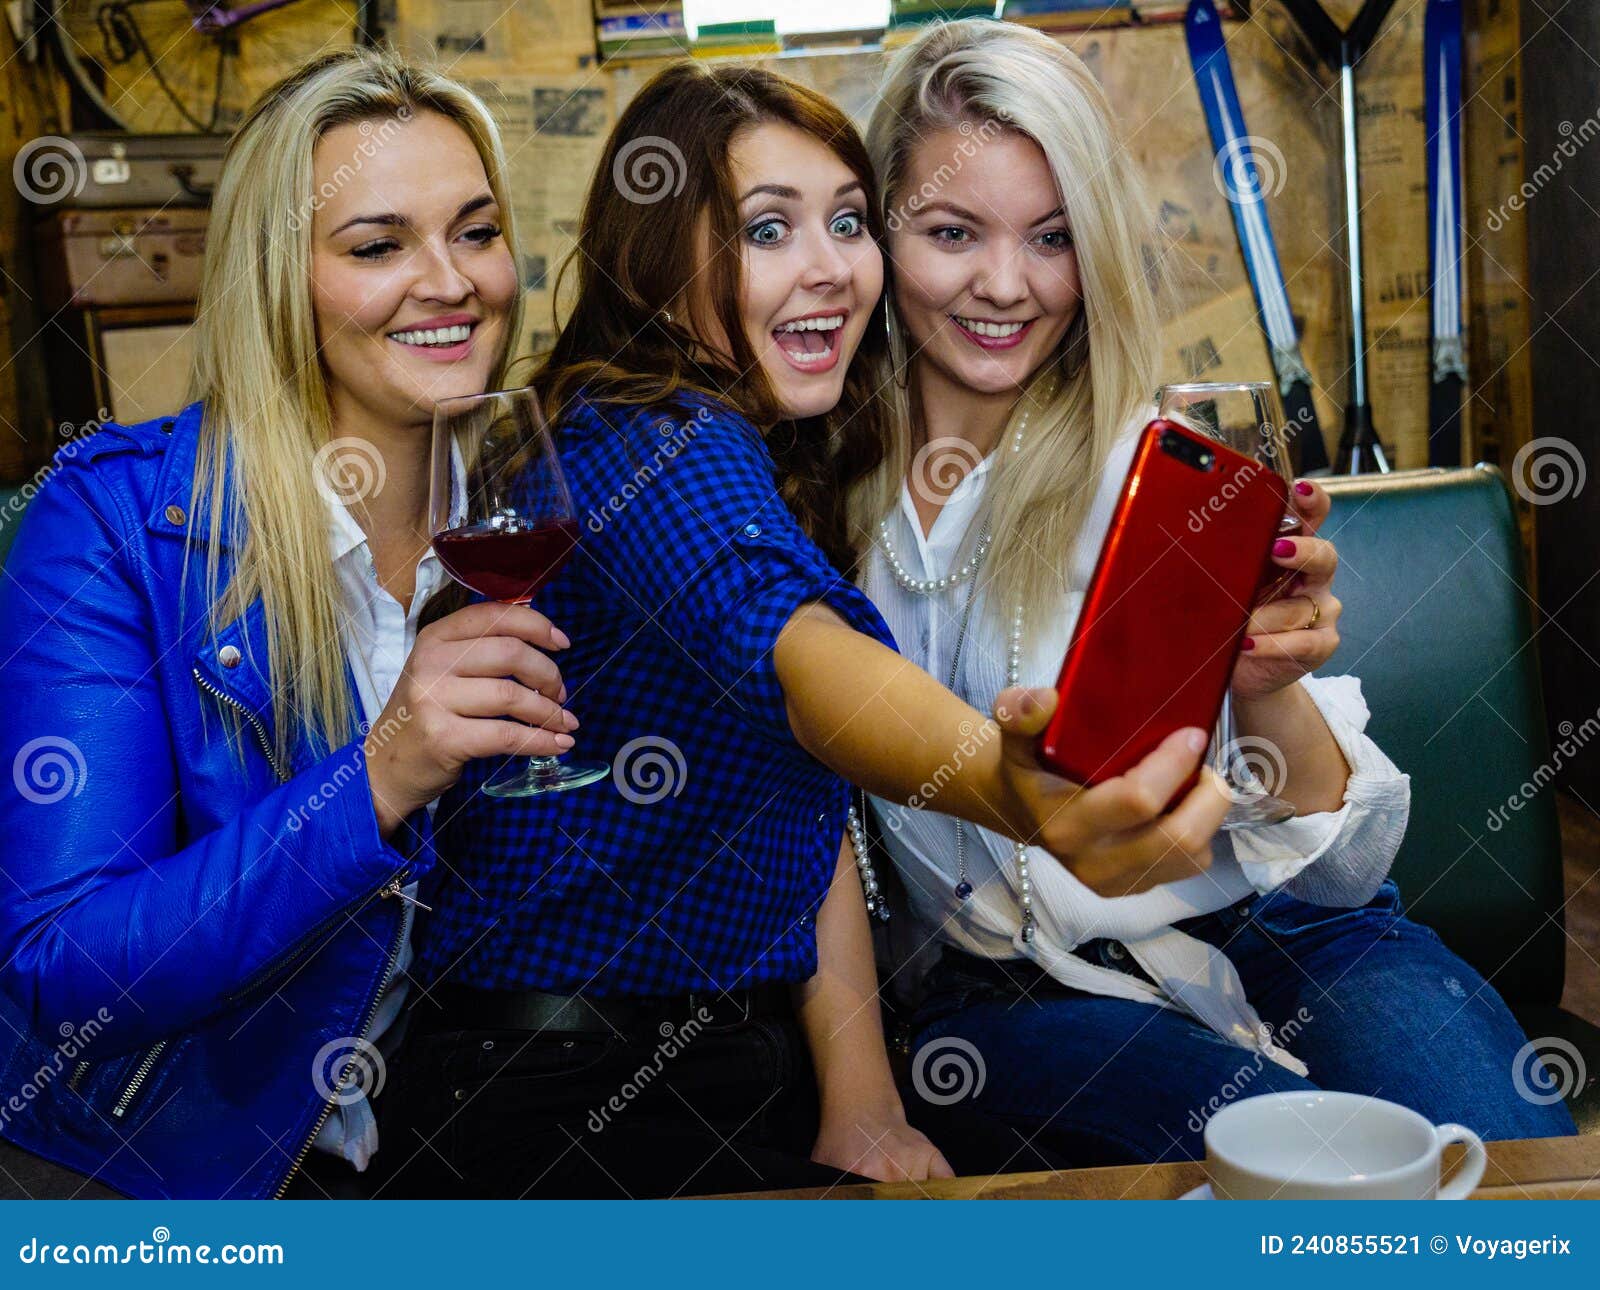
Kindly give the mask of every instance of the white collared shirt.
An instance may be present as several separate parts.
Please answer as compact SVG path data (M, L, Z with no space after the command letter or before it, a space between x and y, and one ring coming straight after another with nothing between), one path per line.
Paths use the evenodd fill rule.
M1170 929L1176 921L1215 911L1286 884L1300 898L1337 907L1364 904L1385 878L1403 835L1409 810L1409 781L1363 732L1369 716L1355 676L1308 677L1301 679L1352 769L1340 810L1299 816L1279 824L1220 831L1214 836L1212 865L1206 873L1129 897L1105 898L1090 891L1040 847L1027 854L1037 928L1033 943L1022 942L1012 842L986 829L965 824L966 877L975 890L965 902L957 898L957 820L933 809L916 809L872 797L884 843L904 882L920 955L910 966L916 979L943 943L994 959L1030 958L1063 983L1092 992L1180 1007L1227 1036L1295 1069L1301 1065L1265 1036L1230 962L1205 943ZM1097 484L1091 508L1071 555L1067 591L1059 610L1024 621L1019 683L1047 687L1056 680L1144 422L1121 435ZM885 553L875 544L866 561L863 585L886 619L903 654L947 685L970 582L922 597L896 584ZM938 578L959 567L971 550L988 480L1008 440L961 479L925 537L908 488L887 523L889 539L905 573L916 579ZM992 605L978 592L953 684L956 693L986 715L1005 686L1012 608ZM1102 936L1121 942L1161 987L1073 956L1073 947Z

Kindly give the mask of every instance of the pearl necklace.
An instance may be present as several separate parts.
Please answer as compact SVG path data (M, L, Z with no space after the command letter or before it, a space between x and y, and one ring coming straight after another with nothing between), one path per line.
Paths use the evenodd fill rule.
M980 533L971 556L957 569L939 578L931 579L914 579L905 569L890 540L887 518L878 523L876 543L885 557L895 582L903 589L915 595L926 596L946 591L976 576L986 557L992 540L987 525ZM1012 444L1013 455L1020 452L1024 434L1032 412L1031 406L1019 417Z
M887 520L881 520L878 527L877 543L887 562L895 582L903 589L920 596L935 594L952 588L975 576L983 564L990 545L990 535L987 527L981 532L969 559L952 573L936 579L915 579L906 572L890 541Z
M954 574L933 580L914 579L905 573L889 542L886 521L880 521L878 543L899 586L914 594L929 596L971 578L950 671L948 688L955 693L961 655L965 644L977 588L977 574L993 540L987 520L981 530L970 559ZM858 789L860 806L851 805L847 814L847 824L869 913L885 923L891 918L888 904L879 890L871 860L863 820L866 808L866 793ZM1026 944L1033 942L1036 924L1032 908L1032 885L1028 865L1026 843L1012 842L1012 857L1018 879L1018 902L1021 913L1020 938ZM1014 611L1007 655L1007 688L1019 685L1023 630L1023 609L1019 604ZM957 880L953 894L964 903L975 890L967 877L965 822L956 818ZM1032 408L1020 418L1011 449L1018 453Z

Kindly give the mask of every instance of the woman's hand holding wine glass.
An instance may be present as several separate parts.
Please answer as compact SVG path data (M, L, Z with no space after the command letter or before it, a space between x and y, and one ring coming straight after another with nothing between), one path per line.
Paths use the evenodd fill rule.
M423 628L384 709L364 744L370 783L381 836L389 836L402 820L453 785L469 759L507 755L554 756L572 747L578 720L561 706L566 694L559 669L549 654L569 647L569 640L542 614L524 605L488 602L470 605Z
M1292 550L1274 551L1273 562L1288 578L1276 596L1255 607L1245 633L1252 647L1241 652L1232 676L1231 693L1238 704L1257 700L1292 685L1321 666L1334 654L1339 642L1337 626L1342 606L1330 588L1339 563L1334 544L1316 535L1330 508L1328 493L1311 480L1297 481L1290 493L1301 527L1278 543L1288 543Z
M430 467L430 526L433 547L445 569L460 585L507 606L525 605L560 573L578 546L579 528L554 437L531 390L523 389L441 400L435 408ZM604 778L611 772L607 763L565 762L547 748L516 745L507 740L492 753L523 753L483 785L483 793L499 797L520 797L579 788ZM509 675L505 666L487 676ZM564 752L573 742L567 738L557 751Z

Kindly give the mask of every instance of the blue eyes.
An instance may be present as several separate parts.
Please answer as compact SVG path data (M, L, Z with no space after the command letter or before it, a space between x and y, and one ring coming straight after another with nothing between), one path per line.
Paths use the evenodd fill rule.
M970 231L960 226L938 226L928 230L928 234L935 242L949 246L967 245L975 240ZM1041 249L1052 254L1072 249L1073 243L1070 233L1064 229L1053 229L1037 235L1034 241Z
M777 217L768 217L746 227L745 234L748 241L759 246L777 246L786 241L791 233L789 222ZM830 235L845 240L852 240L862 236L866 232L864 217L860 212L851 211L842 213L834 217L828 226Z
M751 226L746 230L749 240L759 245L773 245L783 240L783 232L787 227L782 220L770 219Z

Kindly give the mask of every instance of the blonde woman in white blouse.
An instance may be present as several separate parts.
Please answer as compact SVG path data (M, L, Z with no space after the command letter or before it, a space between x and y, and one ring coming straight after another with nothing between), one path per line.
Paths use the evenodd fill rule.
M964 1081L980 1107L1088 1163L1199 1156L1206 1117L1235 1096L1312 1086L1379 1094L1494 1139L1575 1132L1564 1106L1524 1101L1512 1086L1513 1057L1526 1040L1497 993L1430 930L1407 919L1388 871L1406 826L1410 782L1363 732L1369 715L1355 676L1311 676L1337 648L1336 550L1315 532L1330 507L1323 489L1301 480L1292 494L1306 535L1279 542L1277 563L1300 574L1285 594L1255 611L1229 693L1239 734L1272 741L1288 768L1278 792L1298 809L1288 822L1218 831L1207 871L1130 896L1099 896L1043 852L939 812L937 783L915 804L869 799L910 906L902 980L914 984L918 1090L948 1102L942 1053L981 1063L984 1078ZM896 431L883 467L851 500L855 521L871 545L860 575L906 655L983 712L1011 685L1048 686L1056 675L1157 381L1158 327L1140 185L1102 92L1079 58L1029 28L972 19L932 28L893 61L867 139L880 176L892 271L888 294Z

